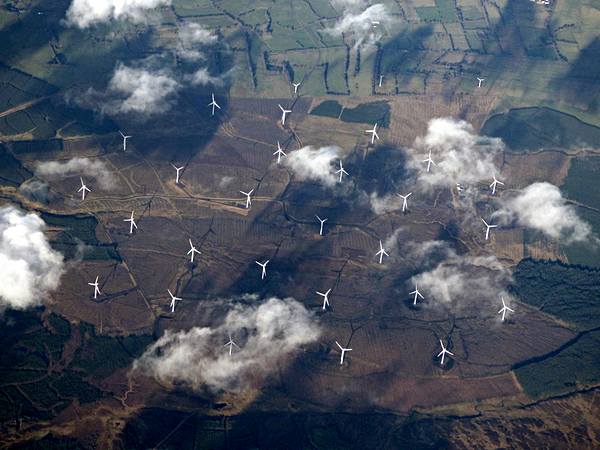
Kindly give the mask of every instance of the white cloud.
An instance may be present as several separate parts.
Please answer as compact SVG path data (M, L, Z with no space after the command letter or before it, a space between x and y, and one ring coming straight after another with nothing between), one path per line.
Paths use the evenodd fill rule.
M30 200L43 203L47 203L53 200L54 196L50 190L50 188L48 184L39 180L32 179L27 181L23 183L19 186L19 192L24 196Z
M421 185L429 189L437 187L455 187L457 183L468 184L491 180L493 175L500 173L493 161L504 151L504 145L501 139L479 136L474 132L473 128L469 123L448 118L436 118L429 121L427 135L416 139L409 164L414 169L418 170L418 180ZM431 149L432 158L436 165L432 165L430 172L426 171L427 163L423 162Z
M211 390L239 391L258 381L262 381L289 359L290 354L300 349L301 346L315 341L320 336L320 330L311 313L300 303L290 298L284 299L270 298L258 304L232 303L229 311L221 323L210 327L195 327L187 331L173 332L168 331L141 356L134 364L134 368L145 372L164 382L178 382L183 383L194 389L207 388ZM233 354L229 356L227 348L223 346L229 339L229 333L240 348L234 348Z
M412 277L411 284L418 284L420 290L425 297L427 307L450 309L454 311L460 311L468 308L474 314L484 311L488 311L491 306L499 303L500 296L509 297L506 288L512 279L512 273L499 262L495 256L472 256L458 255L453 250L434 240L422 248L414 250L420 253L424 263L433 267Z
M331 187L335 185L337 180L331 165L339 158L341 150L338 146L329 146L318 148L314 148L310 146L306 146L291 153L283 161L284 165L290 169L299 180L310 180L319 182L326 186Z
M164 69L153 69L149 67L143 67L135 68L119 63L114 72L108 86L108 92L121 98L106 102L104 109L110 113L138 113L150 115L167 111L172 105L172 97L180 87L179 83L171 76L170 72Z
M85 177L94 177L97 181L100 188L104 190L109 190L115 187L116 179L104 161L78 157L76 157L64 162L58 161L49 161L37 163L35 170L36 175L43 179L56 179L75 175Z
M374 192L369 196L369 200L371 208L375 214L379 215L398 210L402 209L403 204L403 200L397 195L388 195L381 197Z
M337 0L333 4L343 10L342 16L331 28L327 28L325 31L333 35L339 35L351 33L354 37L357 46L363 44L372 45L381 38L380 27L373 27L373 21L378 21L380 25L390 24L394 21L391 15L383 4L377 4L369 6L363 1L357 1Z
M171 0L73 0L66 13L66 21L68 25L75 26L81 28L87 28L93 24L115 20L126 19L135 22L144 22L147 20L149 11L157 7L171 4Z
M177 54L184 59L192 61L196 61L204 59L204 53L198 48L201 46L206 46L214 44L218 42L218 36L211 31L196 23L188 22L178 28L178 47Z
M504 224L514 220L520 225L538 230L555 239L563 239L567 242L584 241L592 238L592 231L590 225L581 219L573 206L569 205L558 187L546 182L539 182L530 185L515 195L506 195L500 200L501 208L493 216L499 218Z
M46 297L49 292L57 288L64 268L63 256L51 248L44 233L45 223L40 217L32 213L26 213L12 206L0 207L0 308L24 309L40 305Z
M215 86L221 86L224 82L224 78L221 76L211 76L207 68L201 68L192 74L185 76L185 79L193 85L206 85L211 84Z

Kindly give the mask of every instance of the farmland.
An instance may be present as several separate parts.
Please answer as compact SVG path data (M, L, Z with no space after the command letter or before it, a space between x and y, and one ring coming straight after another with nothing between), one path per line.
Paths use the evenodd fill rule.
M38 308L23 312L6 310L0 340L7 350L0 358L0 440L20 449L29 445L142 448L278 448L284 442L307 448L416 448L536 446L536 437L561 423L548 439L549 447L588 446L598 429L599 252L592 244L560 242L513 223L496 229L489 241L466 219L454 189L414 192L408 211L376 212L372 200L412 191L410 159L416 137L423 136L431 119L448 116L466 121L483 134L502 138L507 146L498 161L505 183L499 197L541 180L560 186L570 204L600 236L599 158L598 11L590 2L553 2L549 7L524 0L445 0L383 1L389 14L373 42L358 43L353 33L332 32L343 12L328 0L299 1L176 0L157 9L146 23L116 20L81 30L61 23L71 0L6 1L0 7L0 205L32 210L45 221L47 241L66 258L60 285ZM134 360L164 333L211 326L223 313L223 299L240 299L249 304L274 296L297 299L321 328L317 341L293 350L262 383L253 379L248 393L188 389L184 384L168 384L131 369ZM425 293L424 303L413 307L409 293L420 266L410 258L409 243L436 241L454 255L494 256L512 275L515 315L500 323L497 302L463 293L465 308L440 307ZM143 116L111 110L111 77L119 66L144 67L164 63L162 75L176 78L177 89L164 103L165 110ZM304 146L337 148L349 177L329 186L274 161L278 141L288 157ZM202 47L200 60L219 81L186 85L193 64L182 56L177 39L181 26L198 23L217 35L215 47ZM78 172L46 179L36 171L41 161L65 162L79 156L104 165L114 181L104 187L97 176L85 176L93 191L81 201ZM443 368L435 358L442 340L455 355ZM493 199L485 194L476 213L492 214ZM315 292L331 289L331 307L325 310ZM341 366L336 340L354 350ZM380 264L375 254L381 240L392 254ZM380 139L373 145L364 130L378 123ZM262 280L255 260L270 260L267 279ZM98 277L102 295L95 299L88 283ZM189 261L189 239L201 252L193 263ZM138 228L131 234L125 220L133 211ZM220 106L213 117L207 107L214 94ZM168 290L183 298L172 312ZM26 192L32 182L46 189L37 196ZM175 183L173 166L184 166L181 182ZM292 110L283 126L278 105ZM251 209L240 192L253 189ZM327 217L322 237L315 216ZM131 135L125 152L119 130ZM292 82L301 83L295 96ZM478 89L476 77L486 78Z

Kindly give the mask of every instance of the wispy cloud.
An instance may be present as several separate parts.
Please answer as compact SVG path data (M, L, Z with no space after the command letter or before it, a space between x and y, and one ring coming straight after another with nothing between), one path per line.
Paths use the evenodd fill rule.
M148 19L148 15L152 9L171 4L171 0L73 0L66 13L66 24L80 28L87 28L92 25L113 20L120 20L124 19L136 22L144 22Z
M519 224L542 232L554 239L561 239L566 242L584 241L592 239L592 230L590 225L579 217L574 207L568 204L558 187L548 182L538 182L528 186L516 194L506 195L500 199L501 208L493 215L505 224L515 221Z
M320 336L320 328L309 311L300 303L290 298L283 299L269 298L257 304L247 304L235 301L231 302L229 311L221 322L209 327L195 327L187 331L173 332L169 330L134 363L134 369L143 371L162 381L183 383L194 389L200 389L236 391L244 390L251 383L262 382L275 370L291 358L291 354L299 350L301 346L315 341ZM231 357L224 345L229 340L229 334L240 348L234 348ZM258 298L252 298L253 302L258 302Z
M441 241L431 241L414 245L411 254L427 269L411 278L411 283L418 284L420 290L426 298L426 306L434 308L450 309L454 311L460 311L472 307L471 311L475 314L486 310L493 305L497 305L501 296L510 297L506 290L512 279L512 274L510 270L502 265L494 255L480 256L460 255Z
M36 163L35 172L38 177L44 179L57 179L75 175L87 177L92 177L96 179L100 188L104 190L112 190L116 185L116 178L105 162L100 160L76 157L66 161L48 161Z
M468 184L491 180L492 176L499 173L494 161L504 152L504 145L501 139L482 136L477 135L472 126L467 122L450 118L437 118L431 120L428 125L427 135L416 139L409 164L418 174L418 181L420 185L427 189L442 187L455 187L457 183ZM427 158L429 150L436 165L432 165L430 172L426 171L427 163L422 161Z
M203 60L205 57L204 53L201 51L201 47L216 44L218 40L218 36L212 31L205 28L199 24L191 22L187 22L178 28L178 43L177 54L182 58L189 61L194 61Z
M0 207L0 308L24 309L40 305L50 292L58 287L64 268L63 256L58 252L52 249L44 233L45 223L40 217L33 213L27 213L11 206Z
M108 92L118 98L105 103L105 110L110 113L140 113L146 115L150 115L167 111L172 105L174 94L179 90L180 86L168 69L154 69L150 67L129 67L119 62L108 85Z
M395 20L384 5L380 3L369 6L366 1L346 0L337 0L332 2L333 6L342 11L342 15L332 27L326 29L325 31L333 35L352 34L357 46L364 44L371 45L378 41L381 38L380 25L391 25ZM379 26L374 26L372 22L379 22Z
M316 181L328 187L334 186L337 180L335 175L333 165L338 159L342 149L336 146L328 146L319 148L315 148L310 146L306 146L291 153L283 161L284 165L292 171L298 180L304 181L305 180Z

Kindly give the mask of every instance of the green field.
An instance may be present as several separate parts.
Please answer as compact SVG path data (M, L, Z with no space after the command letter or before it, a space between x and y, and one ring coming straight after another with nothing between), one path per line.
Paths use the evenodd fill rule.
M600 140L600 128L583 122L572 116L549 108L522 108L511 110L505 113L495 115L486 121L481 131L485 135L502 138L511 150L520 152L535 151L543 149L566 149L595 146Z
M328 100L321 103L311 110L309 114L313 115L336 118L340 118L341 113L343 108L341 104L336 101L332 100Z
M514 292L520 300L538 308L544 312L571 324L581 334L573 342L543 358L516 364L515 372L521 384L529 395L538 398L573 391L579 388L594 384L600 381L600 323L600 271L583 267L555 262L526 259L520 262L514 273Z
M575 158L571 161L568 174L561 188L567 197L591 208L577 208L577 212L580 217L591 225L594 234L596 238L600 237L600 194L600 190L592 187L597 179L600 177L600 157L594 156L589 157ZM570 262L595 267L600 267L600 244L592 242L580 242L562 246Z

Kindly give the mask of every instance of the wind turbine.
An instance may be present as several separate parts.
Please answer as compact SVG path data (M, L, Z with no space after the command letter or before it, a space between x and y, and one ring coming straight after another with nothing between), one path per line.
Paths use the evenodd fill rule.
M212 101L206 106L212 106L212 109L211 116L214 116L215 111L215 107L219 109L221 109L221 108L217 103L215 100L215 97L213 92L211 95L212 97Z
M337 345L341 351L340 361L340 365L342 365L344 361L345 353L353 350L350 348L344 348L337 342L339 341L335 341Z
M283 108L279 103L278 105L279 107L282 112L282 116L281 120L282 122L282 126L286 125L285 124L286 116L287 114L292 112L292 110L287 110Z
M239 349L240 348L232 339L231 334L229 334L229 341L223 346L225 347L229 347L229 356L233 355L232 354L232 350L234 346Z
M327 306L330 306L329 299L328 301L328 296L331 291L331 288L324 293L322 293L318 291L316 291L317 294L323 297L323 304L322 309L325 310Z
M342 182L343 176L344 174L349 176L349 175L345 170L343 167L343 164L341 160L339 160L339 170L338 170L334 173L339 174L339 182Z
M137 229L138 228L134 220L134 211L131 212L131 217L128 219L124 219L125 222L130 222L130 230L129 234L132 234L133 232L133 228Z
M382 264L382 260L384 255L389 257L389 255L385 250L383 247L382 242L380 239L379 243L380 249L376 254L376 256L379 256L379 264Z
M178 167L171 163L172 167L176 170L176 184L179 184L180 179L180 175L181 171L186 167L184 166Z
M182 298L181 298L174 296L170 290L167 290L171 298L171 304L170 302L171 312L174 313L177 300L178 301L182 301Z
M301 85L301 81L300 83L292 83L294 87L294 94L297 94L299 86Z
M494 195L496 191L497 185L505 186L504 185L504 183L498 180L495 176L495 173L493 176L493 181L489 186L492 190L492 195Z
M489 236L489 233L492 228L495 228L499 225L489 225L482 217L481 219L484 224L485 224L486 228L485 240L488 240Z
M195 262L194 261L194 254L199 254L200 256L201 252L200 251L196 249L191 240L192 239L189 239L190 249L187 253L187 255L191 255L190 260L191 263Z
M430 172L430 168L432 164L435 165L437 165L433 160L431 157L431 150L429 150L429 153L427 159L426 159L421 162L427 162L427 172Z
M407 202L408 198L412 195L412 192L411 192L406 195L403 195L399 194L397 195L403 199L402 212L405 212L407 208Z
M415 290L409 293L409 295L413 295L414 293L413 305L416 305L419 297L422 299L424 299L424 297L420 292L418 289L418 284L415 284Z
M454 354L446 349L441 339L439 341L442 349L438 355L436 356L439 357L441 356L441 364L443 367L444 363L444 359L446 354L452 356L454 356Z
M376 139L378 140L380 139L377 133L377 123L375 123L373 129L371 129L365 130L366 133L370 133L371 135L371 144L374 144L374 140Z
M482 83L485 79L486 78L481 78L477 77L478 83L478 88L481 88L482 84Z
M280 164L281 157L283 156L287 156L287 155L282 149L279 141L277 141L277 145L278 149L277 151L273 153L273 156L277 155L277 164Z
M328 220L327 218L323 219L322 219L317 215L314 216L318 219L318 220L320 223L320 228L319 235L322 236L323 234L324 223Z
M248 192L240 191L239 192L246 196L246 209L248 209L251 205L251 196L254 190L255 189L253 189Z
M266 276L266 267L270 260L268 260L263 263L259 262L260 261L255 261L262 269L261 275L261 279L264 279Z
M123 139L123 150L126 151L127 143L127 139L131 138L133 136L128 135L124 135L120 130L119 132Z
M383 79L384 79L384 75L380 75L379 80L379 87L383 86L382 85Z
M507 306L505 302L503 297L501 297L502 304L503 306L498 312L498 314L502 314L501 321L502 319L502 323L505 319L505 316L507 311L514 312L514 310Z
M87 284L94 287L94 299L97 299L97 295L101 294L101 292L98 286L98 284L99 276L97 276L94 283L89 283Z
M77 192L82 192L82 201L85 200L86 194L86 192L91 192L91 191L85 184L82 178L80 176L81 186Z

